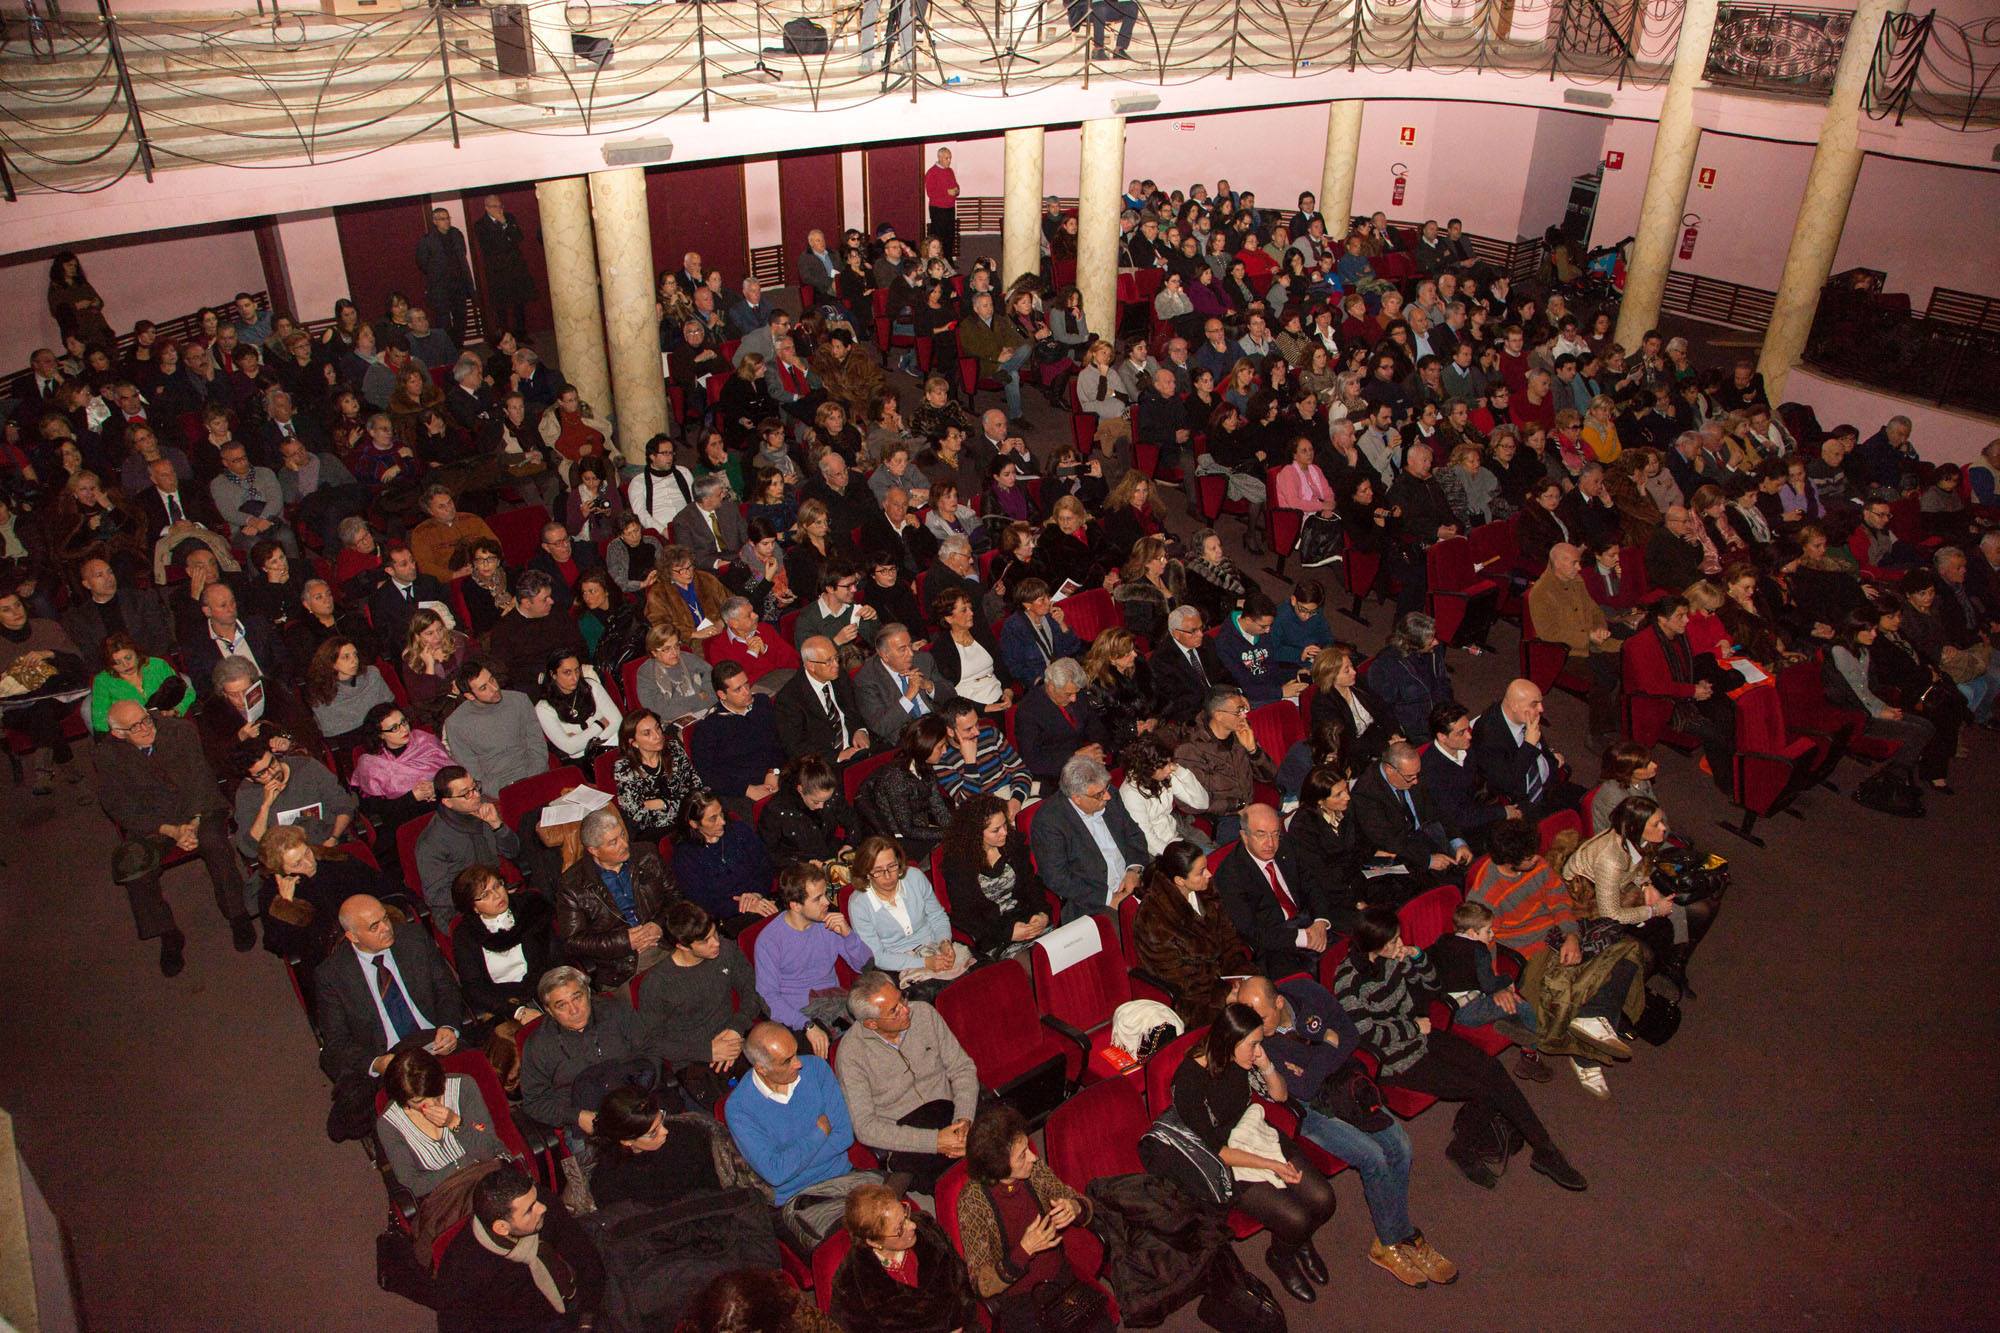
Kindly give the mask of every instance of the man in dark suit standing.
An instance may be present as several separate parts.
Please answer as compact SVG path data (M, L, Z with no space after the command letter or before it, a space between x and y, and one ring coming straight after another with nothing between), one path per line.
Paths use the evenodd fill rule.
M225 583L217 582L204 589L201 601L202 626L182 644L182 660L199 696L206 697L212 688L212 672L221 659L232 656L249 658L265 674L282 675L288 666L279 638L268 622L259 617L239 615L234 591Z
M219 910L230 923L236 950L246 951L256 946L255 922L245 901L242 875L229 841L229 815L193 725L177 716L153 714L135 700L119 700L108 709L109 739L95 750L99 802L124 839L113 855L113 877L125 887L139 939L161 941L159 966L166 977L177 975L184 967L185 938L160 889L161 858L175 851L199 853L207 868Z
M167 610L155 591L121 588L114 567L102 557L86 558L78 572L80 595L72 599L60 618L64 629L81 652L91 661L105 638L115 632L128 633L150 656L167 657L175 647Z
M1473 741L1473 724L1469 710L1454 702L1435 705L1428 716L1431 744L1421 759L1421 785L1435 804L1448 833L1463 840L1476 852L1482 851L1493 824L1522 817L1518 807L1489 800L1482 795L1480 772L1469 756Z
M1381 874L1367 882L1365 895L1371 904L1394 907L1430 887L1458 879L1458 869L1471 861L1472 855L1464 840L1452 837L1429 793L1421 787L1422 761L1415 746L1406 742L1391 742L1380 761L1370 765L1353 784L1350 816L1356 823L1365 866L1401 865L1404 874Z
M1108 769L1097 759L1080 754L1061 767L1059 793L1038 805L1030 831L1031 851L1044 883L1063 901L1065 919L1107 911L1115 913L1120 902L1136 891L1148 859L1144 835L1112 791Z
M338 910L346 947L337 946L315 973L316 1012L323 1042L319 1064L334 1083L356 1076L379 1076L388 1063L390 1051L402 1040L425 1033L434 1053L444 1055L456 1048L465 1013L458 984L423 925L414 922L392 925L381 902L370 895L353 895Z
M1161 718L1186 726L1195 722L1213 685L1231 679L1205 634L1200 610L1185 604L1174 609L1168 617L1170 643L1158 645L1150 660Z
M414 553L405 545L395 543L387 547L383 567L386 577L368 600L369 613L379 641L393 655L399 654L406 640L410 620L416 611L427 601L449 606L449 595L444 585L435 577L420 573Z
M1575 808L1584 793L1570 778L1563 756L1545 741L1543 734L1544 699L1541 690L1531 681L1520 677L1509 684L1500 702L1481 715L1473 726L1471 760L1485 786L1526 817L1537 821L1555 811Z
M1243 816L1240 841L1224 860L1216 875L1217 894L1238 935L1257 952L1260 969L1272 977L1303 971L1316 975L1320 956L1328 944L1330 916L1324 901L1327 886L1307 883L1288 851L1281 850L1282 820L1274 807L1260 803L1249 806Z
M840 670L838 650L829 638L812 635L800 645L802 669L773 697L778 733L787 757L813 753L838 766L867 755L872 743L852 681Z

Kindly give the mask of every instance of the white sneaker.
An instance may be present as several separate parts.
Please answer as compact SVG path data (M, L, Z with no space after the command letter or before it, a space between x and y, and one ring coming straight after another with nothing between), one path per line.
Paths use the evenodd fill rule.
M1615 1051L1623 1053L1629 1051L1629 1046L1618 1035L1608 1020L1602 1017L1592 1016L1573 1019L1571 1026L1603 1045Z
M1602 1068L1598 1066L1584 1064L1573 1061L1573 1068L1584 1089L1591 1095L1600 1099L1609 1099L1610 1093Z

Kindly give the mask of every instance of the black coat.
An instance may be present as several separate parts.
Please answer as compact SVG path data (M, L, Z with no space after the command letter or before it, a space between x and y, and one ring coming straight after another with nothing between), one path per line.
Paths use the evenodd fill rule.
M448 1246L437 1270L438 1333L515 1333L519 1330L543 1330L555 1326L556 1313L536 1286L528 1267L482 1248L469 1223ZM539 1243L544 1250L553 1249L574 1273L575 1293L569 1312L595 1311L603 1299L606 1273L594 1245L557 1197L543 1197L547 1209Z
M1210 689L1216 684L1231 683L1232 679L1214 650L1212 641L1206 639L1197 651L1200 664L1199 672L1179 643L1164 636L1155 646L1150 661L1153 679L1153 690L1159 716L1164 720L1185 726L1192 724L1200 712Z
M786 785L776 793L758 818L757 828L776 870L805 861L829 861L843 845L852 845L860 839L859 818L839 790L817 812L809 809L795 787Z
M1352 689L1371 719L1368 729L1351 740L1346 750L1349 765L1356 769L1379 758L1397 727L1395 716L1387 703L1358 680ZM1325 719L1338 721L1350 734L1354 731L1354 716L1345 701L1332 691L1316 692L1308 718L1309 730L1315 728Z
M1317 812L1301 808L1293 817L1280 843L1280 861L1283 865L1287 856L1298 869L1300 880L1318 890L1323 911L1334 933L1350 934L1360 914L1355 904L1365 900L1365 887L1360 875L1361 856L1355 819L1344 816L1337 831Z
M367 605L371 622L375 628L378 641L389 655L398 657L406 641L410 619L422 603L435 601L450 608L451 599L443 583L433 576L420 573L411 587L411 597L406 598L391 580L385 579L368 599ZM461 626L461 631L469 633L469 627Z
M1069 705L1067 719L1043 687L1028 690L1017 707L1015 718L1016 747L1031 774L1045 780L1055 780L1063 766L1081 746L1095 742L1110 749L1110 734L1096 709L1081 695Z
M239 621L247 644L261 672L266 676L285 676L290 665L279 638L269 622L255 616L239 615ZM182 644L182 660L185 666L184 672L193 682L198 695L205 698L213 692L212 672L223 656L203 622Z
M452 956L468 1011L505 1019L521 1006L539 1007L535 986L541 975L561 960L554 934L554 908L545 898L529 889L510 895L515 925L505 932L489 932L476 917L462 916L454 925L451 936ZM517 982L501 983L491 979L486 950L502 951L515 946L521 947L527 966L526 976Z
M1365 862L1380 852L1387 852L1414 874L1429 875L1429 856L1449 850L1449 840L1438 807L1422 782L1410 792L1421 828L1413 828L1400 793L1392 789L1384 777L1380 763L1371 761L1352 785L1352 801L1348 817L1357 824L1358 843Z
M1538 757L1547 761L1548 772L1543 789L1544 796L1567 773L1546 735L1538 747L1516 742L1497 702L1475 720L1470 762L1489 791L1506 802L1528 809L1533 803L1528 798L1529 777ZM1427 786L1430 769L1427 763L1425 770Z
M841 747L839 729L835 721L825 714L818 685L804 669L800 669L773 698L778 735L788 757L813 753L833 764ZM845 718L849 737L864 728L865 724L852 679L843 673L830 682L836 703Z
M929 649L940 680L949 682L955 691L964 675L959 648L948 629L940 628L931 636ZM1004 684L1011 683L998 644L987 625L979 619L978 608L975 604L975 620L971 631L974 641L987 652L991 659L994 673Z
M846 1333L942 1333L979 1327L978 1304L966 1266L937 1223L921 1212L913 1214L918 1236L913 1252L917 1265L918 1284L914 1287L895 1281L866 1245L853 1247L834 1275L829 1313Z
M366 1076L367 1066L391 1048L376 1006L373 977L364 973L361 956L351 947L337 947L315 972L315 1005L322 1041L320 1067L335 1083L348 1076ZM396 926L390 952L411 1004L433 1024L462 1030L465 1018L462 995L455 977L422 925L407 922Z
M1241 845L1227 855L1216 875L1216 892L1239 937L1254 950L1265 975L1278 978L1299 971L1316 972L1317 956L1297 947L1297 932L1312 925L1315 919L1332 920L1333 912L1326 902L1325 885L1311 882L1281 844L1276 859L1277 868L1298 910L1287 918L1268 881Z
M1421 788L1429 793L1448 832L1469 842L1476 850L1483 846L1486 829L1505 818L1504 806L1482 799L1479 773L1469 753L1462 764L1448 760L1434 741L1423 754Z
M1012 941L1012 928L1026 922L1038 912L1046 912L1045 889L1024 841L1011 833L1001 857L1014 870L1014 908L1003 913L979 888L979 876L983 866L977 859L947 857L942 865L943 893L953 926L971 935L974 952L983 959L1001 955Z
M125 629L151 656L166 657L175 650L175 641L166 607L156 591L120 587L113 598ZM102 609L86 593L74 597L61 616L62 626L87 662L95 667L99 648L108 631Z

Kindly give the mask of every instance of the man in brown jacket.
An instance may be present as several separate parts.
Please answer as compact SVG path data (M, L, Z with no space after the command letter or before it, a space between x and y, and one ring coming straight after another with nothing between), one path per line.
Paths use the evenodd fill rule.
M1612 635L1602 608L1592 599L1581 575L1581 550L1573 544L1559 543L1551 548L1547 569L1529 590L1528 603L1537 638L1564 644L1568 651L1567 668L1587 674L1591 681L1588 703L1590 740L1593 748L1601 748L1618 730L1619 643Z
M1256 800L1255 783L1275 781L1274 759L1259 749L1247 719L1250 708L1247 698L1234 685L1221 685L1209 691L1199 719L1175 752L1174 759L1200 780L1210 799L1207 813L1215 818L1217 845L1236 840L1243 812Z

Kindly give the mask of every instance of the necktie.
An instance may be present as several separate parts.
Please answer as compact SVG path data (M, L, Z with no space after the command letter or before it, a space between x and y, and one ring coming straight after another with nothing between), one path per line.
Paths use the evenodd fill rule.
M167 493L166 498L166 508L170 525L184 521L185 515L177 493Z
M722 540L720 536L718 522L714 511L709 511L706 516L707 522L718 551L722 550Z
M827 719L835 724L839 735L839 749L845 749L848 744L848 733L844 717L835 700L830 684L821 686L822 705Z
M1547 759L1538 752L1535 763L1528 776L1527 797L1530 805L1538 801L1546 779Z
M373 958L376 986L384 1009L399 1041L407 1038L422 1030L413 1010L396 977L388 968L386 958L379 954Z
M1197 650L1186 650L1187 657L1194 670L1204 687L1208 686L1210 682Z
M1281 880L1274 861L1265 863L1265 869L1269 883L1287 920L1298 916L1297 904Z
M1421 822L1415 809L1414 802L1409 789L1398 789L1414 830L1421 829Z
M921 693L912 698L912 716L921 717L928 711ZM900 694L908 689L909 678L901 674L894 674Z

